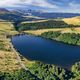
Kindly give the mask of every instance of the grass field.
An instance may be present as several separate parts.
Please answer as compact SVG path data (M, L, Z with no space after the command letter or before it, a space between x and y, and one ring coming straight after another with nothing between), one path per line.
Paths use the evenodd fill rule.
M34 23L45 22L50 20L52 19L46 19L48 20L43 20L31 21L26 21L21 23L21 24L28 23Z
M10 34L8 35L14 35L19 33L16 31L15 30L13 24L9 22L0 22L0 71L5 72L10 72L15 71L22 68L17 58L17 56L15 52L14 53L12 49L11 48L10 41L11 40L5 37L6 33ZM28 59L22 58L21 61L22 59L22 63L24 63L27 67L27 64L30 64L32 62L27 60Z
M19 33L16 31L15 30L13 24L11 22L1 21L0 22L0 34L8 33L12 35L15 34Z
M28 33L36 35L40 35L45 32L52 31L61 31L63 33L80 33L80 27L76 28L58 28L50 29L46 29L34 30L28 30L23 32Z
M75 17L71 18L67 18L63 19L64 22L68 24L76 25L80 25L80 17Z

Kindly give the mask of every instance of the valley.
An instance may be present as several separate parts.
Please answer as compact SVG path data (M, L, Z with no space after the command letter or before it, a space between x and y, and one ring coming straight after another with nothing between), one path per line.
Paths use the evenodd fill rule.
M56 65L52 63L53 64L45 63L44 61L36 60L30 60L27 55L25 57L24 53L22 54L16 49L11 41L12 37L19 37L27 35L27 37L18 39L18 40L15 41L22 40L25 42L23 45L22 41L20 42L26 50L28 49L31 51L30 49L31 49L30 47L35 46L35 50L35 51L32 48L32 50L33 52L30 53L34 54L32 57L34 56L36 58L34 55L37 54L39 58L42 53L42 50L45 54L49 54L47 50L48 50L48 48L50 52L50 46L46 46L48 47L46 51L44 48L44 46L42 48L41 53L36 53L35 52L37 50L38 50L36 46L37 41L36 39L32 39L29 36L39 36L42 43L43 42L46 44L43 45L47 45L46 42L47 39L52 41L53 42L55 40L60 41L62 44L63 42L70 45L80 45L80 39L79 41L80 35L80 25L79 21L80 21L79 17L76 17L76 15L79 16L79 14L72 15L70 14L64 13L64 17L65 15L64 19L61 13L59 14L62 16L58 16L61 17L61 18L55 17L49 18L51 17L45 17L50 14L48 13L41 13L41 14L38 12L30 11L26 14L24 14L18 11L11 11L11 12L4 9L1 9L0 14L0 76L1 80L20 80L79 80L80 78L80 72L79 67L80 69L80 64L79 60L77 60L79 62L73 62L75 63L71 65L70 69L65 69L65 67L59 66ZM28 44L24 44L29 40L28 39L31 39L29 44L26 46ZM72 51L68 53L71 54L76 53L75 49L72 53ZM26 70L21 66L24 65L29 70ZM45 55L42 55L42 58L45 60ZM50 57L46 57L47 61L50 58L52 60ZM26 51L25 54L31 54L28 52ZM52 44L52 48L53 50L53 46L54 47L52 43L50 43L51 46ZM77 59L78 59L79 59L79 55L77 55ZM60 59L59 55L55 57L57 58L58 56ZM21 50L23 49L21 46ZM46 39L45 40L45 41L42 39ZM35 44L32 44L34 43L35 41ZM38 48L41 49L40 47ZM23 52L25 51L24 49ZM52 55L47 55L50 56ZM53 55L52 58L54 57ZM70 58L69 60L71 61ZM44 15L45 14L46 14L45 16ZM26 39L24 38L28 38ZM31 40L33 40L32 42ZM40 42L39 43L40 46ZM13 46L13 50L12 48ZM55 62L57 62L56 60ZM27 41L24 41L25 40ZM48 42L47 43L49 44ZM44 52L43 50L44 49Z

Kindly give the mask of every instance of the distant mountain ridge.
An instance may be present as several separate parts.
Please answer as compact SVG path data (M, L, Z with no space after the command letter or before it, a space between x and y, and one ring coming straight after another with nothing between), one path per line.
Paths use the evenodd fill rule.
M80 14L78 13L60 13L54 12L50 13L38 10L33 10L29 9L21 10L17 9L17 11L19 11L26 15L30 15L39 17L46 18L46 19L49 18L69 18L73 17L80 16Z
M4 8L0 8L0 13L3 12L8 13L9 11L8 10Z
M24 18L20 15L16 13L14 13L4 8L0 8L0 19L11 21L17 21L22 19Z
M40 20L40 18L43 19L48 19L61 18L69 18L73 17L80 16L80 14L78 13L50 13L38 10L24 9L26 10L20 9L8 10L4 8L0 8L0 19L12 21L29 21L36 20ZM30 16L32 17L29 17ZM37 18L36 19L36 17L37 17ZM38 17L39 17L39 18L38 19Z

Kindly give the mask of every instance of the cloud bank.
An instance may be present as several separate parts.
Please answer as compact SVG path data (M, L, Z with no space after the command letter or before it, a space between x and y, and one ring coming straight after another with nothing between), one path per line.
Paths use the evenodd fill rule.
M49 1L43 0L0 0L0 7L20 7L20 6L24 7L24 5L28 6L29 5L37 6L45 8L56 8L57 6L48 2Z
M26 8L37 9L38 11L38 9L42 10L46 10L50 12L50 11L55 12L69 12L76 13L80 13L80 1L78 0L0 0L0 8Z

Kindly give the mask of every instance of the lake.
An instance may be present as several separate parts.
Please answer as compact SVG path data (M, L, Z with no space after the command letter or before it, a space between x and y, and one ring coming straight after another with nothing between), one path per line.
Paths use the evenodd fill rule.
M52 64L54 64L62 67L67 68L71 66L76 62L80 61L80 46L75 46L66 44L53 40L46 39L41 37L38 37L30 35L19 35L17 36L13 36L12 39L12 43L15 49L17 49L17 51L19 51L21 55L22 55L28 59L31 60L41 61L45 63Z

